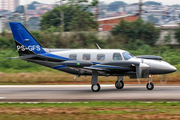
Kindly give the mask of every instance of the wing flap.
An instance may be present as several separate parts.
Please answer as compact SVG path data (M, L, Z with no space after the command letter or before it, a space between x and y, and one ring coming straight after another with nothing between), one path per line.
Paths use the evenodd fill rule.
M83 68L92 70L103 71L108 71L115 70L119 70L122 71L120 70L125 71L129 71L134 70L134 68L126 67L113 66L101 65L94 65L90 67L85 67Z
M101 71L108 71L110 70L102 68L90 67L84 67L84 69L92 70Z

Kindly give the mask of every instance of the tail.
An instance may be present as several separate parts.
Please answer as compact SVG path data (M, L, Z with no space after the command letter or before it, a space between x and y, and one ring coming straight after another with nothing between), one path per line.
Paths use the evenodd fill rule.
M42 46L32 35L21 23L13 22L9 22L13 35L16 45L19 55L22 56L26 55L39 54L46 53L42 47Z

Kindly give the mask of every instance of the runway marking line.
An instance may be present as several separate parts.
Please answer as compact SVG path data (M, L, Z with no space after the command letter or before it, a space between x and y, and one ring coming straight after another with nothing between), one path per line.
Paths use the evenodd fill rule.
M57 104L55 103L61 104L65 104L63 103L68 104L81 103L82 103L86 104L90 102L0 102L0 104L8 103L9 104L19 103L22 104L43 104L41 103L48 104ZM142 101L138 102L139 103L147 104L151 104L154 102L140 102ZM179 103L177 102L167 102L167 104L174 103ZM165 103L163 102L157 102L160 103ZM129 103L133 103L131 102L126 102ZM120 102L115 102L118 103ZM97 100L97 102L98 102L98 101Z

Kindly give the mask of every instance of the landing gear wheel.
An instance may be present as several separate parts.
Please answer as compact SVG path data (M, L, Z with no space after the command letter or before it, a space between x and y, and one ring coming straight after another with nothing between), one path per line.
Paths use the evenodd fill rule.
M153 90L154 86L154 84L150 82L151 83L147 83L146 88L149 90Z
M115 86L117 89L123 89L124 85L124 82L122 81L116 81Z
M99 84L97 83L98 84L93 84L91 87L91 88L93 92L99 92L100 88L101 88Z

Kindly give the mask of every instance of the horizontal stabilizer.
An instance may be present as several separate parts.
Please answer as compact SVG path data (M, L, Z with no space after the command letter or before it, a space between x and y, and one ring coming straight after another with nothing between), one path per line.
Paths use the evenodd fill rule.
M28 55L24 56L14 57L8 58L4 58L7 59L27 59L36 57L38 55Z

